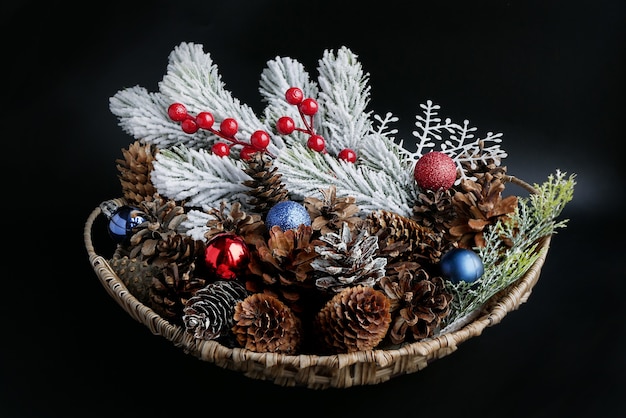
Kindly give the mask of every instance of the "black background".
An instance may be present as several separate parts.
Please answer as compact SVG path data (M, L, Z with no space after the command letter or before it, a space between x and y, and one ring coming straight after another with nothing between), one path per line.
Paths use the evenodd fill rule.
M522 1L424 2L230 1L107 2L66 5L14 1L3 11L3 151L5 247L1 311L3 340L0 357L0 417L133 416L299 415L360 416L615 417L626 414L626 355L623 184L624 105L626 70L626 8L623 1ZM429 99L442 106L441 113L457 121L467 119L482 132L502 132L508 173L539 184L557 169L578 175L575 196L562 214L570 223L555 236L538 284L527 302L481 336L463 343L458 351L415 374L399 377L380 385L318 391L259 382L189 357L126 315L106 293L89 264L83 241L83 225L91 211L102 201L121 194L114 161L133 139L122 132L108 107L108 99L119 90L139 84L153 92L166 71L168 53L183 40L201 43L217 64L227 88L243 102L261 110L258 80L266 61L280 55L299 59L313 75L324 50L349 46L370 74L371 106L378 114L390 111L400 117L400 136L409 144L419 104Z

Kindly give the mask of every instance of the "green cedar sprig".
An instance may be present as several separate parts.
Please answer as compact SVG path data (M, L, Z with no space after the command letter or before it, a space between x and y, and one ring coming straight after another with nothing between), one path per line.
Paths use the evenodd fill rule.
M454 295L451 314L446 318L443 331L447 332L458 328L471 320L480 313L480 309L493 296L522 277L543 253L537 251L540 239L555 234L557 230L566 226L568 219L558 219L565 205L573 199L573 191L576 183L574 174L566 178L566 173L557 170L555 174L551 174L543 184L534 186L537 193L531 195L527 198L518 198L519 204L515 212L509 219L498 222L486 230L485 236L486 246L477 250L483 262L484 272L481 278L472 283L461 282L457 283L446 282L448 290ZM512 246L505 246L504 241L512 242Z

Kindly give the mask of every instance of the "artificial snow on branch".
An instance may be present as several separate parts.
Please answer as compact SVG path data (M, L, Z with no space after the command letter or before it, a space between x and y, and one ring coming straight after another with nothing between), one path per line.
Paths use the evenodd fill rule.
M362 165L357 165L339 160L330 155L314 152L299 144L295 144L291 148L284 150L274 163L283 175L283 180L287 188L294 199L302 199L307 196L317 195L320 190L326 189L330 185L337 185L337 196L346 197L350 196L356 198L356 203L364 212L380 209L385 209L408 217L413 206L412 195L408 194L406 184L398 181L398 176L390 176L382 171L378 171Z
M144 87L134 86L117 92L109 101L110 111L119 119L119 124L125 132L137 139L164 149L183 142L190 148L200 148L206 144L206 139L200 136L192 136L184 134L181 130L179 125L168 117L167 109L171 101L160 93L149 93Z
M298 86L307 97L317 97L319 93L318 84L311 80L308 73L302 64L292 58L284 57L278 57L267 62L267 66L263 70L261 74L259 91L266 106L263 112L264 118L267 124L274 126L279 118L283 116L287 116L291 117L295 120L299 120L300 116L296 107L288 103L285 99L285 93L291 86ZM277 136L272 139L277 140L276 146L281 149L287 144L303 141L304 135L291 135L283 137Z
M361 64L357 61L357 56L344 46L337 51L336 55L331 51L326 50L319 62L319 76L318 80L321 91L319 95L321 127L320 125L320 133L327 138L327 150L336 155L343 149L347 148L355 150L359 149L364 137L371 129L370 112L366 111L369 100L370 87L368 86L369 76L363 72Z
M220 157L202 149L194 150L181 145L166 150L162 150L156 155L156 159L151 176L153 184L161 195L179 201L184 201L186 206L206 209L218 207L222 200L237 200L245 203L248 198L246 192L249 188L242 183L251 178L243 171L243 163L239 160Z

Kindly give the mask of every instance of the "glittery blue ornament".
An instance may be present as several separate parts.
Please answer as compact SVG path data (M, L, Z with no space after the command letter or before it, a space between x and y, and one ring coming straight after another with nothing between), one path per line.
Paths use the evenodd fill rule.
M274 226L278 225L284 231L297 228L302 224L309 226L311 225L311 219L309 214L305 207L301 204L296 202L287 200L277 203L268 211L265 222L268 229L270 229Z
M480 278L484 272L484 266L482 261L478 254L471 250L462 248L456 248L449 251L443 255L440 261L440 268L444 277L454 283L463 282L473 282Z
M109 219L108 228L109 236L117 243L123 243L132 233L132 229L146 221L144 214L140 209L130 206L122 206L115 211Z

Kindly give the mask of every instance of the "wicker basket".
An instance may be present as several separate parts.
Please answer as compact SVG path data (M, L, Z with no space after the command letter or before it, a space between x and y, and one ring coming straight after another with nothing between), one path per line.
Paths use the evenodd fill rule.
M84 238L90 262L102 284L113 299L133 318L148 327L153 334L163 336L186 353L223 368L239 372L250 378L271 381L280 386L300 386L314 389L345 388L353 386L377 384L401 375L413 373L423 369L433 361L456 351L461 343L481 334L484 329L497 324L511 311L516 309L528 299L534 286L537 282L549 248L551 236L544 237L538 244L538 258L522 277L490 299L484 306L479 315L459 329L428 339L404 345L396 349L382 349L324 356L303 354L299 355L290 355L271 353L259 353L239 348L229 348L211 340L199 340L179 326L172 324L138 301L127 289L104 258L97 253L92 242L92 225L101 212L99 207L93 210L85 223ZM508 175L508 181L517 184L531 193L537 192L528 183Z

